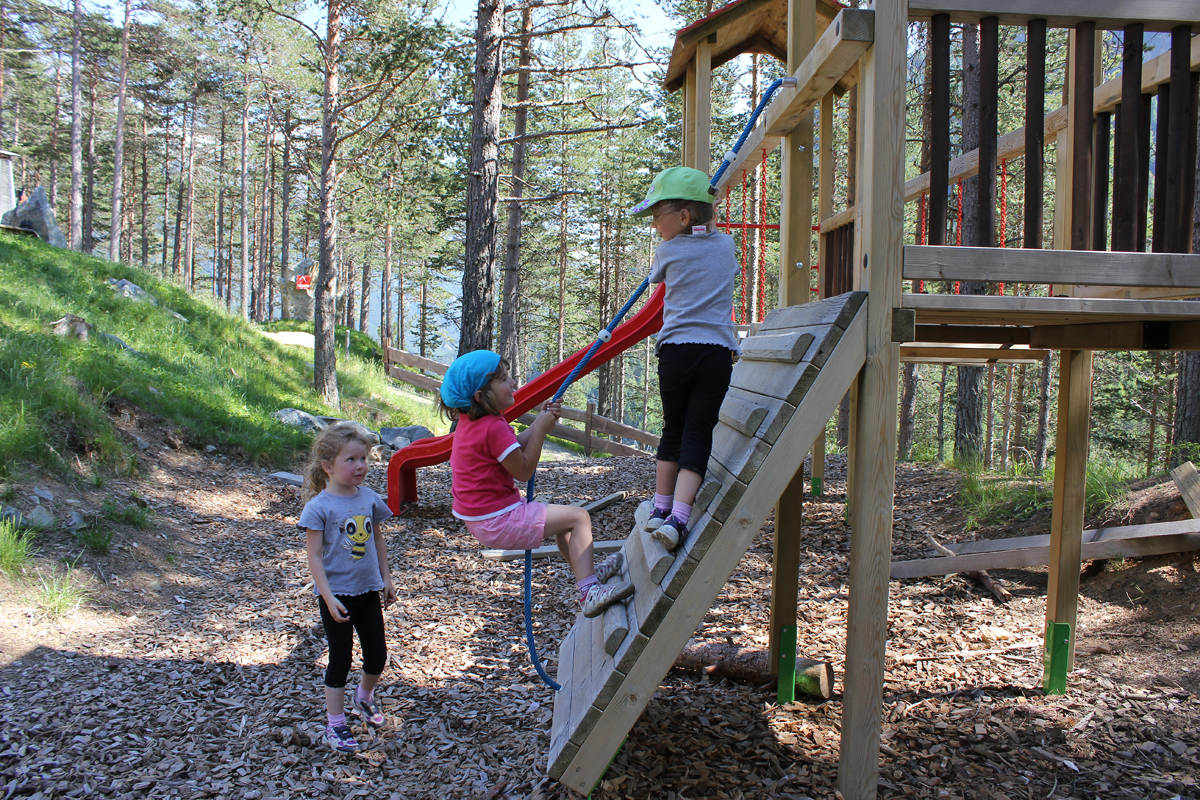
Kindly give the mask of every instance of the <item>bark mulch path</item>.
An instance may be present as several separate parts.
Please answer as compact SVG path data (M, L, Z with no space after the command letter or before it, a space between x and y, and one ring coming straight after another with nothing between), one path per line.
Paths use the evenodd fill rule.
M87 511L107 497L130 503L135 492L156 512L150 529L119 528L111 554L83 553L66 532L38 539L42 575L60 558L70 562L91 599L60 620L37 611L35 580L0 581L0 707L8 724L0 731L0 797L225 798L564 798L574 796L543 773L553 699L528 664L521 628L521 564L484 561L475 542L450 515L447 467L421 470L421 501L388 527L390 558L402 601L387 613L390 659L380 693L390 723L356 756L335 755L320 740L325 649L298 530L299 492L248 466L155 444L143 457L141 478L104 487L53 484L55 503ZM892 583L880 797L963 798L1196 798L1200 759L1199 559L1174 555L1094 569L1083 580L1077 665L1067 696L1047 698L1040 692L1045 570L994 572L1015 595L1005 606L961 576ZM841 684L832 702L775 705L773 689L671 671L593 795L597 798L835 798ZM831 456L826 498L808 503L800 602L800 654L843 666L849 534L843 523L844 463ZM629 489L630 498L594 516L598 538L621 538L653 481L649 457L549 462L538 473L539 494L567 503ZM899 466L894 547L897 559L922 556L927 532L949 542L971 538L955 505L956 477L932 466ZM768 521L695 636L765 647L768 639L771 527ZM553 675L556 647L573 620L573 582L563 561L540 561L535 574L536 629L543 657ZM382 491L385 469L380 465L368 481ZM986 535L1025 535L1025 529Z

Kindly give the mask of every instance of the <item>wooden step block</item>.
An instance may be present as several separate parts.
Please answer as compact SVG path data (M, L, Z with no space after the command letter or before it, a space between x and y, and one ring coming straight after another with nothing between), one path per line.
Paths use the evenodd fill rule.
M780 399L794 406L798 405L804 394L815 379L820 367L807 360L794 364L783 364L770 362L744 361L735 365L731 378L730 386L744 389L759 394ZM823 331L823 335L835 329L830 327Z
M721 482L707 474L696 496L693 506L693 514L705 510L721 488Z
M766 407L756 402L758 396L743 392L738 393L728 392L725 397L719 411L718 419L728 426L746 435L752 436L756 434L768 411Z
M659 584L674 560L673 553L655 539L652 534L643 531L641 535L643 548L650 577L655 584Z
M712 450L710 459L719 463L733 478L747 485L757 472L770 450L771 445L758 438L745 435L718 421L713 432Z
M822 325L835 325L844 331L867 298L867 292L859 292L847 293L815 302L775 309L769 312L755 330L764 333L772 331Z
M652 579L645 554L644 541L648 535L643 531L635 535L631 535L626 545L626 560L629 567L630 577L635 587L635 592L632 598L639 634L650 637L672 604L672 599L666 596L657 582Z
M714 498L703 507L694 506L693 514L702 513L711 513L714 518L723 521L728 518L729 514L746 489L746 484L740 481L726 470L716 459L711 457L705 474L719 483Z
M793 364L803 359L813 340L814 334L797 330L778 333L765 333L761 332L742 341L740 358L746 360L779 362Z
M623 602L618 602L606 609L603 615L604 643L604 651L611 656L615 656L629 632L628 616Z
M720 420L731 427L748 436L756 436L772 446L796 409L792 405L778 398L768 396L742 388L731 386L725 398L725 404L735 403L740 407L749 407L758 412L757 425L740 426L732 423L723 416L719 416Z
M640 503L635 511L634 520L634 524L631 530L630 538L642 532L646 523L654 511L653 500L645 500Z

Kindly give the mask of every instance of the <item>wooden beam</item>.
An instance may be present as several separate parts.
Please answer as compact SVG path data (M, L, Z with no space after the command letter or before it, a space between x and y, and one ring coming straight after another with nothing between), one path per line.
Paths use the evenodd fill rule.
M480 557L488 560L505 562L520 559L524 557L525 550L510 550L486 549L480 551ZM599 554L606 554L620 550L624 546L626 539L616 540L593 541L593 552ZM537 548L532 550L532 558L537 559L553 558L561 556L561 552L556 545L550 545Z
M1044 349L1009 349L962 346L931 346L911 344L902 344L900 348L900 359L902 363L945 363L978 362L982 364L991 363L1032 363L1039 362L1051 351Z
M682 165L694 168L696 164L697 108L697 71L694 59L688 63L684 79L683 97L682 134Z
M960 325L1008 325L1021 326L1044 325L1065 325L1102 322L1200 320L1200 304L1179 300L1125 300L1055 297L1015 297L915 294L904 294L901 307L915 309L917 326L933 323Z
M428 371L440 375L444 375L448 369L448 365L402 350L389 347L386 351L386 359L388 364L397 364L408 367Z
M1087 350L1066 350L1061 352L1055 465L1054 470L1054 502L1051 527L1051 540L1048 553L1049 577L1046 611L1047 628L1054 624L1070 625L1070 637L1066 654L1068 672L1073 662L1078 610L1079 573L1085 501L1086 467L1088 451L1091 402L1092 352Z
M1187 506L1193 518L1200 518L1200 475L1191 460L1181 464L1170 472L1171 476Z
M853 221L858 212L857 206L852 206L840 212L823 218L819 225L819 233L824 234L841 227Z
M819 219L827 218L832 212L835 181L834 166L833 122L835 102L833 93L827 93L822 99L819 112L818 194L817 215ZM810 476L812 494L819 497L823 494L825 475L825 444L826 432L824 426L812 444ZM817 272L818 299L825 299L825 272L828 249L826 236L822 232L818 235Z
M1050 564L1050 536L1033 536L974 543L989 547L970 551L950 546L958 555L894 562L891 566L891 579L901 580L952 574L971 570L1014 569ZM1126 558L1200 550L1200 527L1195 519L1178 522L1083 531L1079 549L1081 561L1097 559ZM1095 540L1089 536L1098 533L1108 533L1104 538Z
M900 0L876 0L874 43L863 57L859 87L860 141L858 156L861 255L854 266L868 292L866 358L858 379L853 471L855 487L848 504L853 532L849 564L846 650L838 786L846 800L874 800L879 789L879 758L894 497L899 363L899 346L892 342L892 309L899 307L902 267L906 76L907 72L907 3Z
M439 391L442 383L440 380L426 376L422 374L413 372L396 365L392 364L387 367L388 376L425 390L433 392Z
M715 34L700 40L697 44L695 60L696 66L696 109L694 120L696 134L695 157L695 167L707 175L711 175L712 93L712 45L715 38Z
M589 436L584 432L571 427L557 423L548 435L587 447L589 444L593 448L613 455L626 456L647 456L646 452L632 447L593 436ZM515 420L526 425L531 425L535 418L534 414L523 414Z
M796 87L783 87L778 91L759 124L750 135L724 173L716 188L723 189L738 175L748 159L760 157L759 152L770 137L780 137L792 130L804 115L820 102L855 64L869 45L873 36L874 10L842 9L796 70L790 74L799 82Z
M1143 93L1154 93L1160 85L1170 82L1170 52L1144 63L1141 86ZM1122 92L1122 80L1119 75L1095 88L1093 110L1097 113L1112 111L1121 100ZM997 138L997 158L1010 160L1022 156L1026 151L1026 127L1022 126ZM949 183L978 175L979 153L976 149L963 154L949 163ZM1067 106L1061 106L1044 117L1044 137L1051 140L1067 126ZM904 189L906 203L917 200L921 195L930 191L930 174L926 172L906 181ZM1193 70L1200 68L1200 38L1194 38L1191 43L1190 63Z
M677 47L687 47L699 43L740 19L766 8L772 4L775 0L741 0L741 2L733 3L726 9L721 9L719 16L708 20L697 26L680 33L677 39Z
M990 326L948 325L917 325L915 329L914 341L924 343L992 344L1000 345L1029 345L1031 328Z
M904 278L930 280L997 281L1046 284L1085 283L1105 286L1160 287L1200 289L1200 255L1187 254L1091 251L1063 251L1004 248L906 245L904 249Z
M1192 0L1139 0L1135 4L1124 0L1056 0L1052 4L1041 0L1006 0L1002 4L992 0L909 0L909 20L929 20L934 14L948 13L955 23L977 23L986 16L998 16L1001 24L1024 26L1033 19L1046 19L1048 27L1061 28L1074 27L1082 22L1094 22L1098 28L1117 30L1134 23L1144 23L1147 31L1167 31L1181 23L1200 24L1200 6Z

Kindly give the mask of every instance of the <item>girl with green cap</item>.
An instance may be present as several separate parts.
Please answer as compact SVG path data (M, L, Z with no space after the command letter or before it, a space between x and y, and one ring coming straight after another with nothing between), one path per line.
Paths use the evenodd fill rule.
M593 568L593 545L590 514L577 506L552 505L523 499L513 481L527 482L536 469L544 441L561 415L561 403L547 401L533 423L517 436L502 414L514 403L515 381L509 373L509 363L493 351L478 350L459 357L449 367L440 390L441 410L449 417L457 419L451 454L453 516L463 520L469 532L487 548L525 550L537 548L547 536L552 536L576 578L582 612L588 617L598 616L605 608L633 594L633 583L605 584L606 580L619 572L623 558L619 550Z
M705 474L718 413L730 382L733 356L739 348L732 320L734 281L739 269L733 238L710 227L714 218L713 195L707 174L687 167L671 167L656 176L645 199L629 212L636 217L651 216L652 224L663 240L655 251L649 282L666 284L662 327L657 338L658 374L663 413L663 428L657 453L654 510L646 527L655 539L671 550L687 538L692 505Z

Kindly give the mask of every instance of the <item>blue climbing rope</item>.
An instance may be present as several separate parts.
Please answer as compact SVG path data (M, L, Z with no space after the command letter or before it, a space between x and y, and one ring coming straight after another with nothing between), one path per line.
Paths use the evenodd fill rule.
M775 79L767 89L759 103L751 115L743 131L730 152L726 154L709 184L715 187L724 173L751 133L759 117L770 102L775 92L784 85L786 79Z
M597 337L595 341L584 356L571 371L553 397L553 402L559 402L602 345L611 339L611 335L620 322L649 286L648 276L634 292L605 329ZM540 678L556 692L561 690L561 686L548 676L541 663L537 652L532 625L532 550L526 550L524 561L524 614L526 638L531 660ZM533 501L536 471L527 482L526 493L527 501Z

